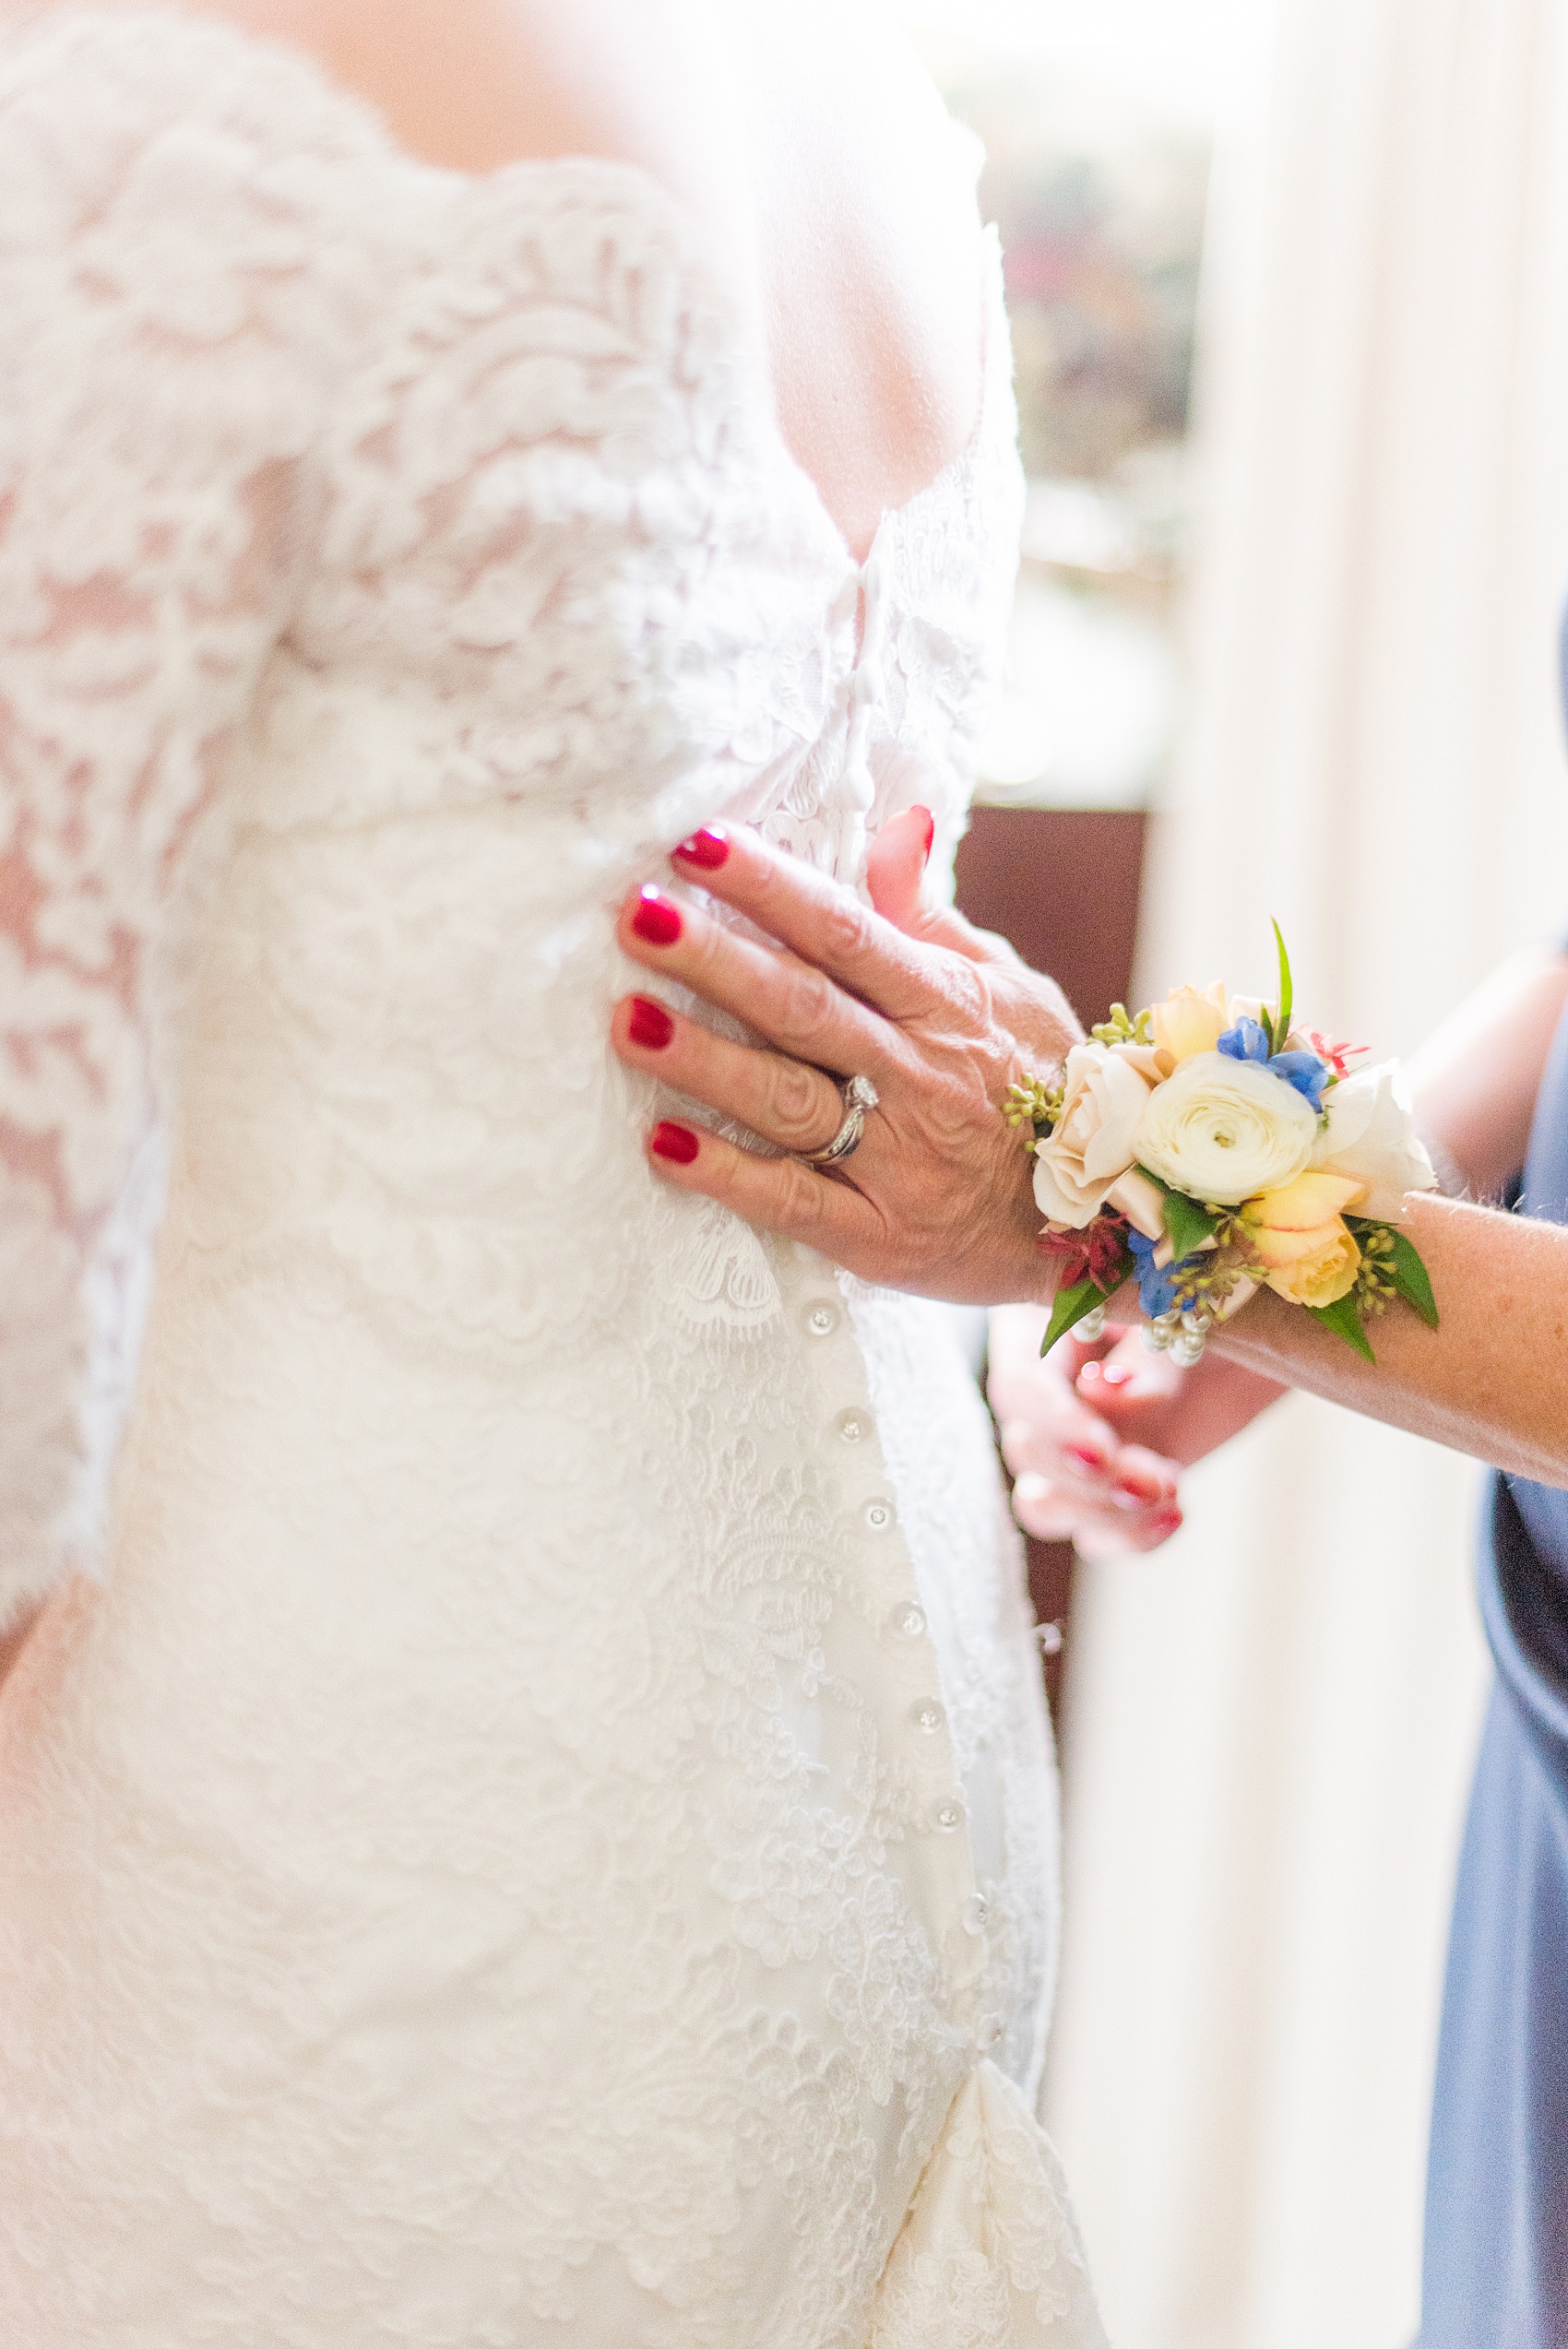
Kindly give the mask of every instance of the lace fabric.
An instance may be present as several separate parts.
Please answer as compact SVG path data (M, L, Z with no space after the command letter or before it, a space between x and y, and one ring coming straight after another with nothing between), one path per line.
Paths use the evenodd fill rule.
M0 2335L37 2349L814 2349L1095 2343L1065 2213L1031 2118L1054 1962L1054 1782L1019 1571L980 1405L933 1309L871 1290L649 1178L637 1143L654 1097L606 1053L617 898L691 825L728 810L854 880L868 830L918 799L956 838L1015 555L1019 492L994 266L986 406L969 449L884 528L862 572L780 442L764 382L668 201L624 166L527 163L476 182L416 165L300 61L188 18L82 13L0 32L0 750L6 784L0 1355L0 1611L55 1590L0 1711ZM976 2335L968 2282L931 2298L931 2262L979 2261L1013 2329Z

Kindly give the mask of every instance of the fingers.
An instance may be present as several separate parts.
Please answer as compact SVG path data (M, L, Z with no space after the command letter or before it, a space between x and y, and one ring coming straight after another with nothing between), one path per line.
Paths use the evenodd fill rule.
M1003 1422L1000 1433L1004 1459L1016 1478L1036 1476L1087 1504L1128 1514L1175 1505L1179 1478L1178 1464L1145 1448L1121 1441L1115 1430L1073 1398L1075 1409L1060 1409L1051 1416Z
M1003 1455L1015 1477L1013 1510L1023 1530L1039 1539L1073 1541L1085 1558L1105 1558L1158 1548L1181 1524L1177 1464L1131 1442L1089 1402L1080 1367L1087 1350L1066 1339L1042 1359L1036 1351L1045 1317L1037 1308L1011 1308L992 1314L990 1400L998 1418Z
M1070 1452L1063 1455L1053 1476L1031 1469L1016 1478L1013 1494L1014 1513L1023 1531L1040 1540L1072 1540L1084 1559L1097 1560L1151 1550L1170 1537L1182 1523L1173 1465L1132 1447L1120 1447L1094 1471L1076 1465Z
M1035 1470L1055 1477L1066 1460L1076 1473L1099 1476L1111 1460L1120 1444L1116 1433L1065 1382L1047 1383L1042 1378L1039 1391L1030 1394L1013 1383L992 1382L991 1399L998 1418L1000 1448L1008 1469L1016 1476Z
M739 1121L781 1149L809 1153L826 1147L843 1121L843 1100L837 1085L820 1070L778 1053L733 1043L650 997L631 996L617 1004L612 1022L612 1047L627 1064L651 1072L674 1090Z
M1074 1387L1081 1352L1069 1336L1042 1357L1039 1347L1050 1317L1044 1310L1029 1305L995 1310L991 1318L987 1397L998 1424L1004 1457L1015 1476L1036 1468L1051 1474L1057 1454L1074 1446L1091 1468L1097 1468L1116 1447L1119 1438L1095 1408L1092 1398Z
M1132 1434L1137 1420L1154 1409L1165 1410L1182 1394L1184 1373L1164 1355L1151 1353L1134 1333L1130 1333L1101 1359L1084 1361L1076 1371L1075 1387L1083 1401L1125 1434Z
M921 893L934 831L930 811L918 805L886 822L867 853L866 887L875 911L911 939L982 962L1017 962L1016 953L1006 940L974 927L952 908L924 903Z
M895 927L908 931L921 913L921 891L934 835L934 824L928 808L915 807L886 822L868 849L865 884L875 911Z
M849 1074L862 1073L876 1078L890 1072L897 1038L886 1021L798 958L743 937L692 907L649 886L623 905L617 925L618 943L631 960L680 983L767 1037L792 1059Z
M754 830L714 826L695 836L672 853L673 868L738 910L803 960L893 1019L915 1018L943 997L940 974L931 967L931 947L915 943L861 903L850 891L798 860L769 848Z
M877 1214L858 1191L805 1167L792 1157L766 1158L742 1150L721 1137L680 1121L665 1120L655 1126L647 1140L648 1160L658 1173L675 1187L702 1193L732 1209L742 1219L802 1243L837 1261L871 1259L884 1236Z
M973 963L1013 966L1022 970L1024 967L1012 943L998 934L977 928L952 906L921 904L915 908L909 919L898 925L913 942L957 955Z
M1103 1514L1091 1517L1075 1537L1075 1546L1084 1562L1093 1564L1132 1555L1145 1555L1160 1548L1181 1529L1182 1519L1179 1509L1155 1510L1122 1522Z
M1210 1350L1195 1367L1181 1370L1166 1357L1153 1357L1129 1334L1102 1362L1084 1365L1076 1379L1078 1397L1110 1425L1123 1440L1146 1444L1183 1465L1197 1461L1238 1432L1285 1391Z

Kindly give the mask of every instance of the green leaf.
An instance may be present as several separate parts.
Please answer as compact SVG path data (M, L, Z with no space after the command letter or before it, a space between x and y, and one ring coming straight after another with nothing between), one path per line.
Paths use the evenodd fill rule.
M1423 1262L1412 1243L1397 1229L1389 1227L1394 1248L1390 1275L1400 1297L1409 1303L1430 1328L1437 1328L1440 1319L1429 1275Z
M1161 1193L1165 1228L1178 1258L1190 1254L1218 1229L1221 1218L1210 1214L1197 1203L1172 1189L1168 1183L1140 1165L1134 1169Z
M1103 1304L1135 1272L1135 1259L1125 1245L1109 1268L1106 1285L1099 1285L1090 1275L1055 1293L1051 1316L1040 1350L1042 1355L1048 1352L1057 1340L1098 1306Z
M1164 1202L1164 1226L1179 1258L1184 1258L1201 1247L1218 1229L1219 1220L1196 1203L1173 1191L1167 1190Z
M1293 1005L1293 983L1289 956L1278 923L1275 920L1272 924L1277 941L1279 970L1279 999L1272 1037L1272 1053L1278 1053L1284 1050L1289 1032Z
M1105 1301L1105 1294L1091 1278L1086 1277L1070 1287L1057 1291L1053 1299L1051 1316L1040 1349L1042 1356L1078 1322Z
M1376 1360L1352 1295L1348 1294L1328 1306L1306 1308L1319 1322L1340 1336L1369 1361Z

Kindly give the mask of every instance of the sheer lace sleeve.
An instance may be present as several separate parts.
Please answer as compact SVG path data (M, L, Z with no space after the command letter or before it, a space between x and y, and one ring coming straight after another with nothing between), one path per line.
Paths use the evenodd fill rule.
M307 466L349 307L331 285L336 245L323 235L322 201L344 125L310 119L312 100L284 62L185 26L85 18L0 35L0 1628L72 1564L91 1564L128 1377L160 1188L160 1133L172 1082L180 950L211 854L227 758L293 594L310 522Z

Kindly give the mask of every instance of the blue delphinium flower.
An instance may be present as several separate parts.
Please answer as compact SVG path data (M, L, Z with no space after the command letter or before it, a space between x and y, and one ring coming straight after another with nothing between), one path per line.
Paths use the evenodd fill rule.
M1269 1036L1259 1022L1245 1015L1218 1038L1217 1050L1227 1056L1257 1063L1300 1092L1315 1111L1321 1111L1323 1092L1330 1073L1327 1064L1313 1052L1289 1051L1271 1055Z
M1216 1049L1229 1057L1267 1064L1271 1055L1270 1038L1267 1032L1258 1021L1249 1016L1244 1016L1219 1036Z
M1142 1310L1151 1320L1175 1310L1174 1276L1182 1266L1178 1263L1157 1268L1153 1260L1158 1244L1134 1228L1127 1234L1129 1247L1136 1261L1136 1269Z

